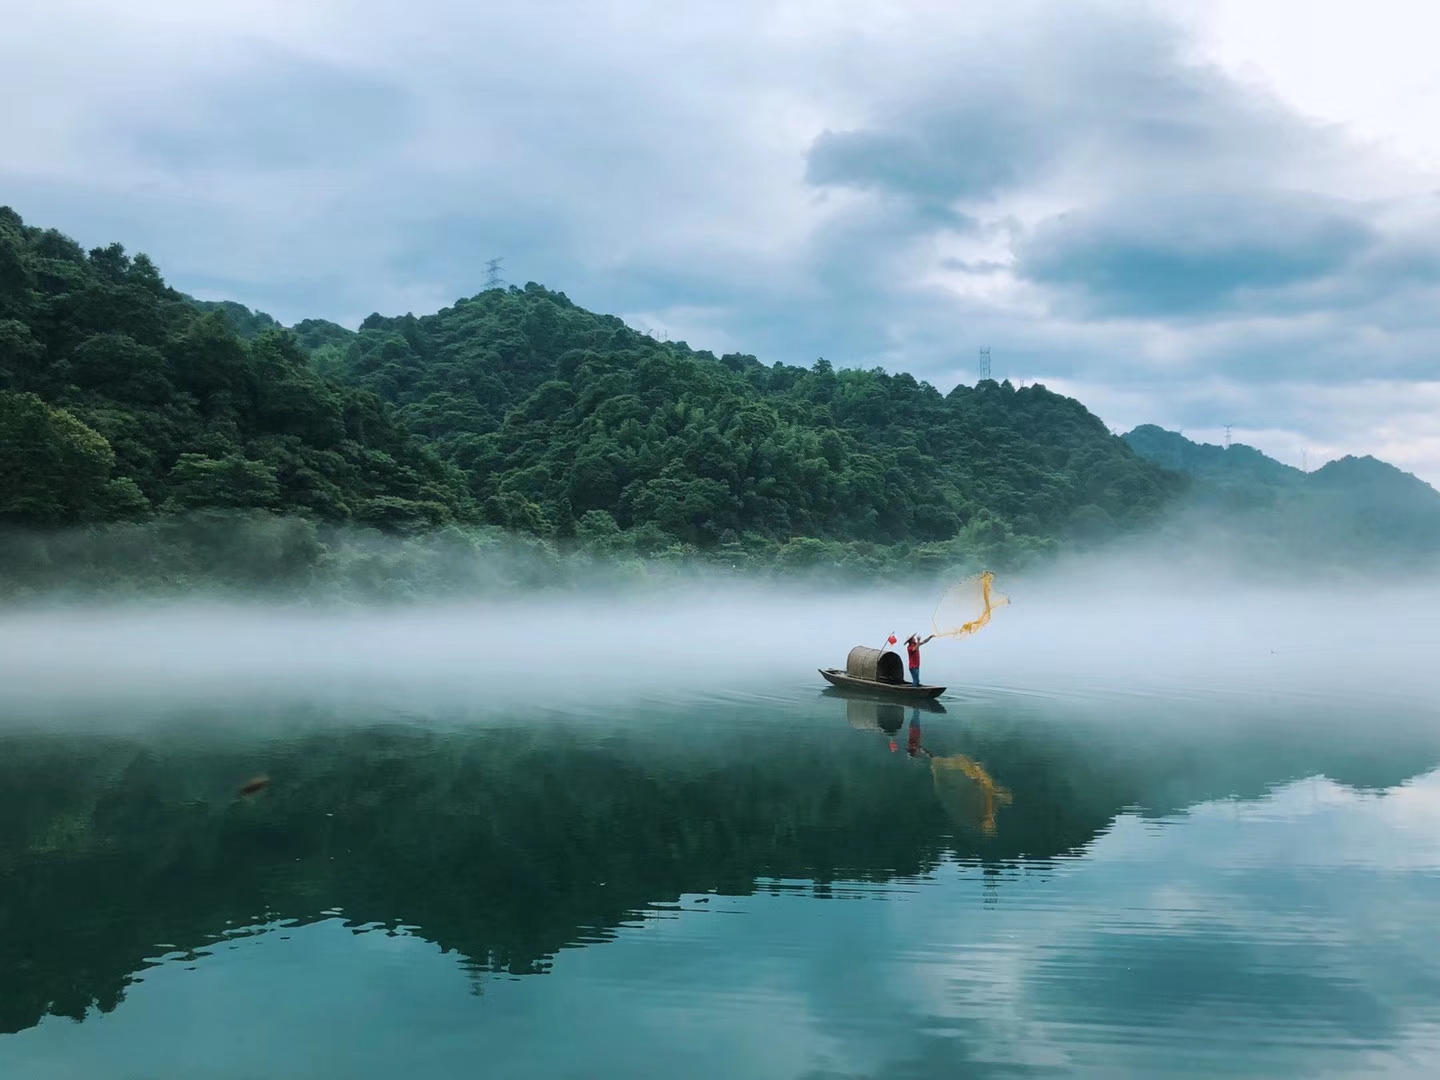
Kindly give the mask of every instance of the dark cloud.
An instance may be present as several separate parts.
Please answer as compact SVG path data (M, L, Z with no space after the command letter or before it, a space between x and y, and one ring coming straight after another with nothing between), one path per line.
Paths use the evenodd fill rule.
M1142 176L1172 184L1201 185L1241 170L1253 180L1287 172L1291 162L1312 161L1334 151L1334 135L1282 108L1270 98L1184 58L1188 43L1173 24L1132 11L1120 18L1088 6L1062 12L1051 10L1019 31L976 38L931 80L910 83L907 95L880 101L868 126L823 133L809 149L807 179L813 184L888 191L926 200L987 199L1047 183L1081 166L1092 177L1124 185Z
M1091 313L1102 316L1197 316L1239 305L1257 306L1262 299L1256 294L1338 274L1378 242L1376 230L1352 208L1301 193L1252 191L1146 197L1079 210L1043 221L1018 247L1018 272L1031 281L1080 293Z
M808 153L806 179L814 185L839 185L899 192L940 203L963 198L986 198L1031 179L1055 150L1031 124L1019 122L1013 110L995 101L975 101L929 118L929 123L910 130L823 132Z
M250 53L242 64L184 89L169 116L148 118L129 134L140 157L168 169L181 170L239 167L247 169L284 169L307 166L351 164L393 148L414 119L414 105L406 90L385 77L268 49Z

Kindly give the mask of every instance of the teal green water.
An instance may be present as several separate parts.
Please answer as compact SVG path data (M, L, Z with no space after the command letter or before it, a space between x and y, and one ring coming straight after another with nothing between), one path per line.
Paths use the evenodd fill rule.
M570 711L260 705L6 720L0 756L0 1077L35 1078L842 1077L1269 1075L1435 1075L1440 1066L1440 725L1427 709L1321 699L1165 694L1063 698L988 691L947 698L944 713L911 712L796 689L764 695ZM240 785L263 773L270 786L241 798Z

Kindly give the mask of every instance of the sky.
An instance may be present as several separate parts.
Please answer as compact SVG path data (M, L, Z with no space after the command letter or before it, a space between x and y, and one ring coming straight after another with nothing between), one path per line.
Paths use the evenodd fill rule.
M172 285L203 298L232 298L288 322L318 316L353 326L371 312L426 314L483 288L488 260L501 257L508 282L538 281L584 306L702 349L750 352L763 360L909 370L943 390L977 379L979 348L991 349L993 375L1076 395L1118 432L1149 421L1213 443L1231 437L1311 470L1341 454L1373 454L1440 485L1440 125L1440 70L1428 46L1440 33L1440 6L1411 0L1016 0L1003 5L969 0L732 0L678 5L651 0L408 0L10 0L0 56L0 124L0 202L89 246L117 241L154 257Z

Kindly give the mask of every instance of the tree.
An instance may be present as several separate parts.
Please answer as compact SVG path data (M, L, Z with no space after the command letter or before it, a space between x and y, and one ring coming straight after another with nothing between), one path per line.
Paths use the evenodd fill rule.
M233 453L217 460L192 453L183 453L170 473L172 495L167 506L173 510L217 507L228 508L257 508L274 506L279 499L280 487L274 469L262 462L249 461Z
M24 323L13 319L0 319L0 389L24 389L29 383L44 354L44 349Z
M107 440L64 410L49 406L35 394L0 391L0 519L11 523L49 525L67 524L89 519L101 506L115 456Z

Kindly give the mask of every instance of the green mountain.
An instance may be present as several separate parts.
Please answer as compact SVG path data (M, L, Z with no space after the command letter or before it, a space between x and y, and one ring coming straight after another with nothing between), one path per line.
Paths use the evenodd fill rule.
M9 209L0 211L0 523L34 526L141 520L216 508L301 515L313 521L415 531L451 523L494 526L564 544L648 554L666 550L737 557L782 552L792 564L929 547L939 560L980 552L1039 552L1061 543L1092 542L1154 523L1183 486L1181 478L1144 460L1078 402L1044 390L988 381L944 393L903 373L762 364L751 355L715 355L652 339L537 285L488 291L423 318L370 316L357 331L310 319L289 330L235 303L197 301L169 289L151 261L114 245L87 252L58 232L29 227Z
M875 370L836 370L822 359L809 368L762 364L748 355L715 356L680 343L660 343L532 283L523 289L491 290L424 318L370 316L347 341L332 324L302 323L296 334L313 349L317 370L370 390L395 406L403 423L466 473L487 521L514 529L602 540L623 531L652 546L677 540L700 549L801 537L883 545L946 542L970 532L1034 542L1100 537L1153 522L1180 486L1175 477L1147 465L1078 402L1036 387L1020 390L990 381L944 394L910 376Z
M1308 557L1357 563L1379 560L1440 557L1440 493L1418 478L1376 458L1345 456L1309 474L1272 459L1242 443L1226 447L1197 443L1153 425L1143 425L1123 436L1144 459L1194 478L1186 503L1194 516L1204 516L1232 532L1249 534L1258 542L1281 546L1294 558Z

